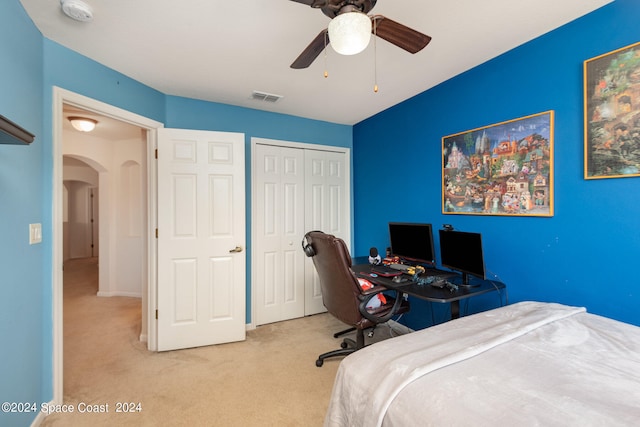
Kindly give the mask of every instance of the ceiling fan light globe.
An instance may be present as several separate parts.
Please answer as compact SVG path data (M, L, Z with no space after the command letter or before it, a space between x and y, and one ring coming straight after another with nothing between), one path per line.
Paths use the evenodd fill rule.
M353 55L362 52L368 45L371 38L372 25L371 20L367 15L361 12L347 12L339 15L332 19L329 24L328 29L330 44L337 53L344 55Z

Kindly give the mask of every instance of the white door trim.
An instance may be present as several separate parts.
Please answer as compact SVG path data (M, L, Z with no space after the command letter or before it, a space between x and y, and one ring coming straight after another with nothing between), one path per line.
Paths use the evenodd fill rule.
M251 207L251 311L251 322L247 325L247 329L256 329L256 318L257 294L255 284L258 282L256 268L254 268L257 254L255 250L257 238L256 229L254 225L258 219L257 204L253 199L257 193L256 170L256 145L260 144L273 146L336 152L344 153L346 157L347 174L349 184L346 190L348 191L347 198L349 202L349 215L348 232L349 238L344 241L350 249L353 238L353 216L352 214L353 210L351 165L351 149L346 147L332 146L307 143L251 137L251 196L252 200Z
M147 272L148 281L147 300L147 312L141 315L147 316L147 342L149 350L156 351L156 325L154 316L156 303L156 253L155 230L157 222L156 210L157 202L155 152L157 135L156 129L164 127L162 123L58 87L53 86L52 128L52 179L52 303L53 325L53 402L60 405L63 401L63 239L62 227L63 217L63 126L63 103L91 111L143 128L147 130L147 165L148 223Z

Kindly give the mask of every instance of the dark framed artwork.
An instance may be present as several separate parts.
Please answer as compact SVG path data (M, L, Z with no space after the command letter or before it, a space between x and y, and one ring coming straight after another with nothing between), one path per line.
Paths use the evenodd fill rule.
M584 123L585 127L584 158L584 179L618 178L640 176L640 42L588 60L584 62Z
M516 216L553 216L553 142L554 111L548 111L443 137L442 142L442 205L444 214L495 215Z

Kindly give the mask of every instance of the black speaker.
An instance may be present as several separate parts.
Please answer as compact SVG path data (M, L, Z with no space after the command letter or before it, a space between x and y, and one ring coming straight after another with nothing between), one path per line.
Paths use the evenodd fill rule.
M312 257L316 255L315 251L313 247L310 243L307 242L307 236L314 231L309 231L311 232L306 233L301 243L304 252L307 257ZM320 232L322 231L314 230L316 232Z

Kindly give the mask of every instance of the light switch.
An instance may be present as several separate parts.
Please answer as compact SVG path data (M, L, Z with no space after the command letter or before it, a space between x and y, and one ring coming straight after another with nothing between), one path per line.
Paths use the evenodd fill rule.
M41 243L42 241L42 230L41 225L40 223L36 223L34 224L29 224L29 244L34 244Z

